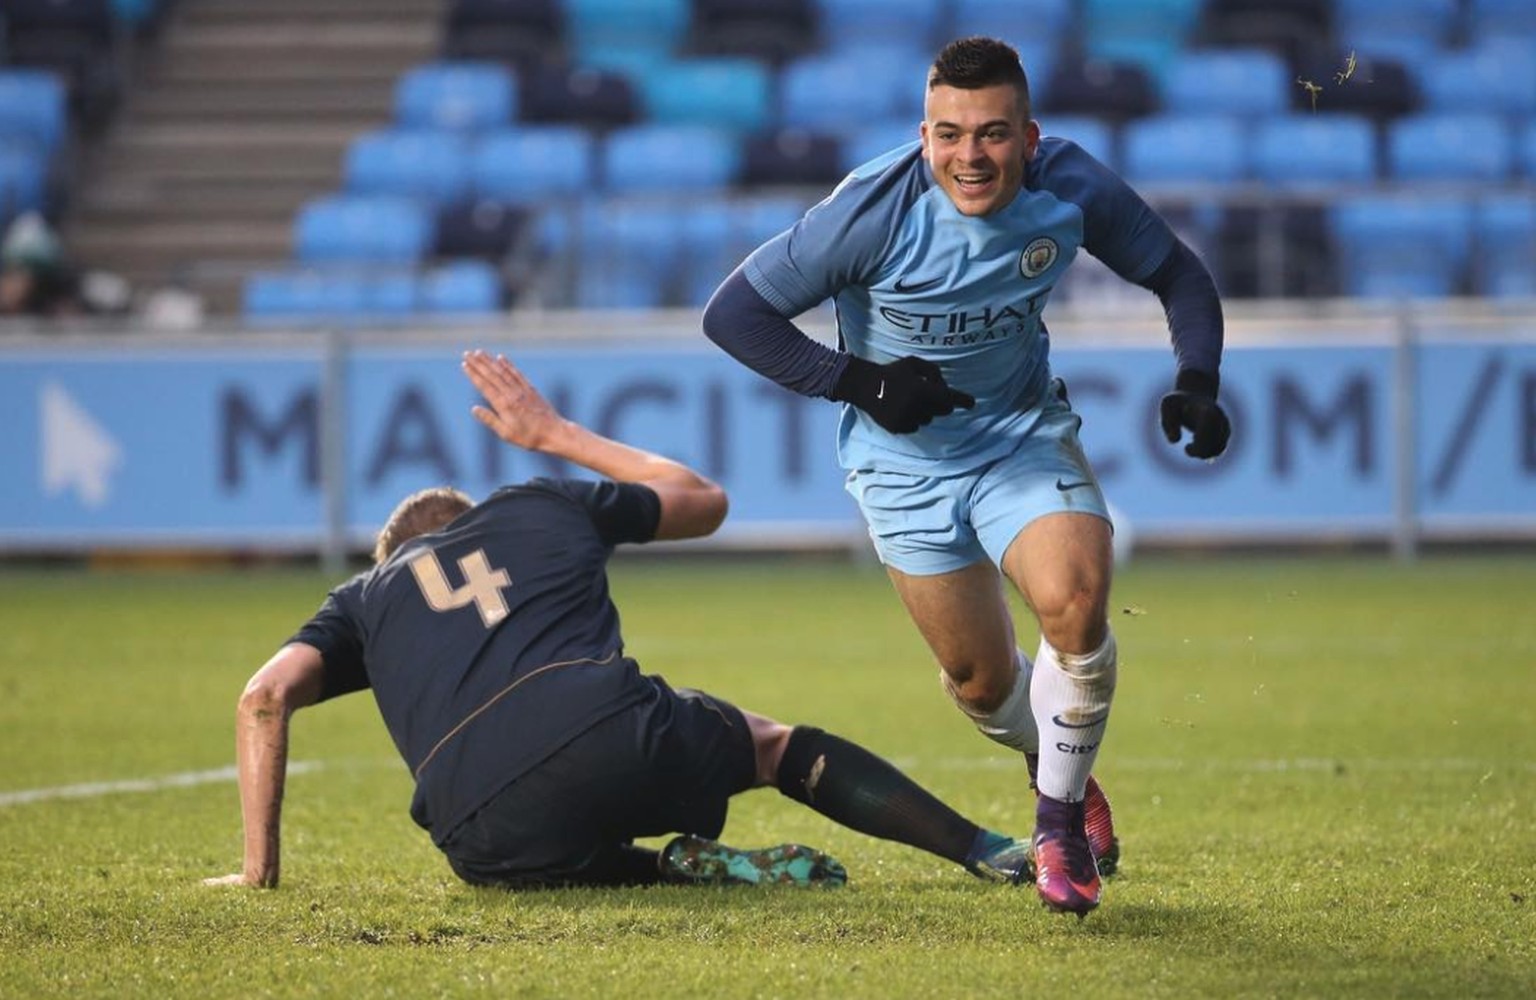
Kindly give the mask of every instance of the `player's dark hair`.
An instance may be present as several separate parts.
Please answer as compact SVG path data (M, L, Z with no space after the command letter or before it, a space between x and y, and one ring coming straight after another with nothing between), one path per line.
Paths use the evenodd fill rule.
M928 89L945 86L971 90L1000 85L1011 85L1017 89L1024 118L1030 117L1030 102L1028 80L1016 49L1001 40L979 36L973 36L952 41L941 50L931 67L928 78Z
M461 491L448 487L435 487L421 490L407 496L398 504L377 536L373 554L375 563L382 563L404 543L420 535L438 530L474 506L473 501Z

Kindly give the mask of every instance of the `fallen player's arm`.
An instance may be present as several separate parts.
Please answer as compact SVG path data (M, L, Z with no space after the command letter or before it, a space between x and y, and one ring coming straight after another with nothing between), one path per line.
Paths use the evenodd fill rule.
M205 880L205 884L274 888L280 875L280 820L288 757L290 719L295 710L318 702L322 691L323 661L319 650L302 642L285 645L250 679L238 702L236 736L237 769L244 833L244 862L242 872Z

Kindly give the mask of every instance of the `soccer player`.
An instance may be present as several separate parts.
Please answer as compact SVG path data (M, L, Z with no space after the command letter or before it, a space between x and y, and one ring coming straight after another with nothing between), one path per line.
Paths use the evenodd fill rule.
M1230 425L1217 399L1224 322L1215 286L1202 262L1122 180L1066 138L1044 138L1031 114L1027 77L1014 48L991 38L965 38L946 45L929 69L924 117L915 140L859 167L794 226L755 250L717 289L702 317L705 333L739 361L793 391L843 402L837 453L895 589L938 661L945 690L985 735L1026 755L1038 793L1034 842L1038 894L1050 908L1084 915L1101 900L1100 873L1118 857L1107 802L1090 775L1104 734L1117 678L1117 648L1107 620L1112 530L1103 495L1078 441L1079 419L1050 368L1043 310L1054 285L1081 249L1162 299L1171 332L1178 373L1160 405L1161 426L1170 443L1191 431L1188 455L1212 460L1226 447ZM1037 619L1041 640L1034 661L1017 648L1001 577L1016 586ZM791 320L829 298L835 303L841 351L821 346Z
M280 824L291 716L297 709L370 687L387 729L416 781L410 811L465 882L509 886L698 883L843 884L847 873L835 859L797 844L745 851L717 843L732 794L767 785L850 828L942 855L989 881L1029 882L1029 843L978 828L875 754L809 725L790 727L697 691L675 690L624 655L618 612L609 596L606 566L615 544L708 535L724 520L728 499L716 484L675 461L608 439L561 417L509 361L472 351L463 370L485 398L473 414L507 443L569 460L606 478L595 481L538 479L499 490L478 505L448 487L422 491L404 499L377 537L374 566L333 590L315 615L252 677L238 703L236 750L244 833L244 869L207 883L274 888L280 877ZM634 838L679 833L660 852L635 846Z

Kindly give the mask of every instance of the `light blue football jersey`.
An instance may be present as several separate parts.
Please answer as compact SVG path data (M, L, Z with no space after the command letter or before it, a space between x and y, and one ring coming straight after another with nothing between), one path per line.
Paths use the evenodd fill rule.
M938 363L949 385L975 396L976 407L942 417L912 434L892 435L852 405L843 406L838 439L839 462L846 469L882 469L940 476L968 472L1011 452L1020 436L1027 434L1050 380L1049 339L1041 317L1051 291L1080 249L1090 252L1128 281L1143 281L1163 262L1177 242L1172 230L1124 181L1071 141L1047 136L1027 166L1023 189L1009 206L983 217L962 216L935 180L915 141L856 168L836 189L789 230L755 250L742 269L754 289L785 316L795 316L831 298L843 349L879 364L912 354Z

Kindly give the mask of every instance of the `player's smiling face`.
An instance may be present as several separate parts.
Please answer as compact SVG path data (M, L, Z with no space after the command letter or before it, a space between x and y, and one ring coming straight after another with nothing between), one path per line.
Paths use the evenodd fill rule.
M1016 89L1008 84L968 90L944 85L929 89L921 132L924 154L939 184L962 215L984 216L1008 205L1022 189L1025 162L1033 156L1039 139L1038 124L1027 118Z

